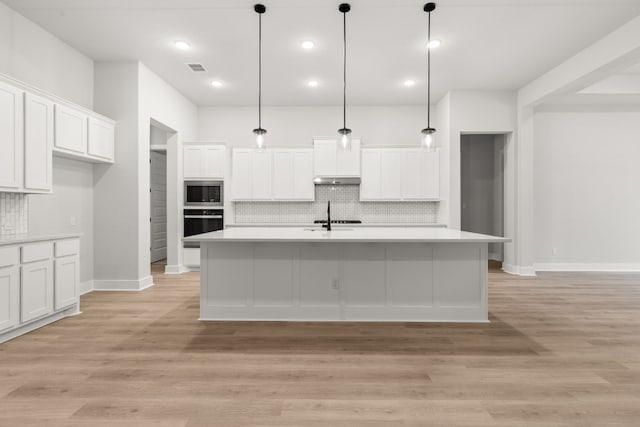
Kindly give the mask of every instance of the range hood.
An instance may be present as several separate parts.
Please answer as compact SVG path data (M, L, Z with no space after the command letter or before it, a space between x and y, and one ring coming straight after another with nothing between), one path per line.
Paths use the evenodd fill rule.
M315 177L313 181L315 185L360 185L361 181L360 177Z

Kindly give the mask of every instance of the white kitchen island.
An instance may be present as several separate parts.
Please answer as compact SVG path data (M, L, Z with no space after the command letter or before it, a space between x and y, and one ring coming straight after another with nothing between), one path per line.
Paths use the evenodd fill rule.
M487 263L488 243L506 242L510 239L441 228L349 228L335 227L331 232L320 228L265 227L261 228L232 228L185 238L184 241L201 242L201 281L200 320L207 320L434 321L459 322L488 322L487 285Z

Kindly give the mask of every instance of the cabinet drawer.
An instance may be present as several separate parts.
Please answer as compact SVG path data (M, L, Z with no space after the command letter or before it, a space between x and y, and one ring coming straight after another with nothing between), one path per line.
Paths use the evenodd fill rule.
M19 264L19 247L0 247L0 268Z
M43 243L28 245L22 247L22 263L26 263L51 259L53 256L53 243L47 242L48 243Z
M55 258L68 256L75 255L79 253L79 241L76 239L69 240L64 240L55 242Z

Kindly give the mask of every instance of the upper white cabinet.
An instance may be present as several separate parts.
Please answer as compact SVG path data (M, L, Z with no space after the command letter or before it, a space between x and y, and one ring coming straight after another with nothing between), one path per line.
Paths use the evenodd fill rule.
M232 163L233 201L268 201L272 200L293 201L313 201L315 196L313 180L313 151L309 149L270 149L266 150L248 149L233 149Z
M60 151L79 155L83 155L87 153L87 149L88 133L87 129L88 123L88 115L75 109L61 105L56 105L55 110L55 121L56 125L55 136L55 148Z
M314 139L314 175L318 177L360 177L360 139L352 139L352 150L347 152L338 149L338 143L337 139Z
M23 185L23 163L24 143L23 132L24 114L23 103L24 91L7 84L0 82L0 191L17 191L21 189Z
M226 147L223 145L185 145L183 149L183 177L186 179L218 179L223 180L225 175L226 153Z
M92 157L99 159L106 162L114 162L115 130L113 123L96 117L89 117L88 126L88 141L87 154Z
M47 193L52 191L52 171L53 167L52 156L52 150L54 138L54 103L45 98L28 93L25 96L25 116L24 137L25 161L24 188L30 192L38 192Z
M313 201L315 198L315 190L313 182L313 151L310 149L275 149L273 152L273 200L279 200L302 201Z
M362 150L362 179L359 198L363 201L426 201L439 199L439 152L428 152L420 149L392 148L373 148Z

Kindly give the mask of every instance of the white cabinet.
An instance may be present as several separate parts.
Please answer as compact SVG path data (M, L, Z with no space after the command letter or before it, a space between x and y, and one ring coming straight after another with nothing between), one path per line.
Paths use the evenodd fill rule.
M313 182L313 151L310 149L275 149L273 152L273 199L278 200L301 201L313 201L315 197L315 190Z
M362 149L362 178L360 197L361 201L420 201L439 200L439 153L409 148Z
M44 98L28 93L25 96L25 124L24 128L25 170L25 176L24 187L31 192L52 192L52 171L53 167L52 152L54 137L54 103Z
M233 200L252 200L259 201L272 200L272 150L240 149L233 150L232 170L233 192Z
M223 180L225 175L226 153L226 147L222 145L185 145L183 148L183 177L186 179L218 179Z
M7 84L0 82L0 191L19 191L23 185L23 157L24 149L23 128L24 118L23 103L24 91Z
M87 154L92 157L94 157L106 162L114 162L115 138L115 127L113 123L96 117L89 117L88 126L88 141Z
M19 298L19 266L8 267L0 268L0 332L17 326L19 319L19 311L20 307Z
M79 256L73 255L55 259L55 293L54 297L55 305L55 310L60 310L76 303L78 298L79 278Z
M21 322L27 322L47 315L53 312L53 293L54 289L53 280L53 260L47 260L24 264L21 268Z
M338 143L337 139L314 139L314 175L317 177L360 177L360 140L356 139L352 140L352 150L347 152L338 149Z
M59 104L55 106L55 148L63 152L82 155L87 154L87 147L88 133L87 129L88 119L88 115L78 110Z

